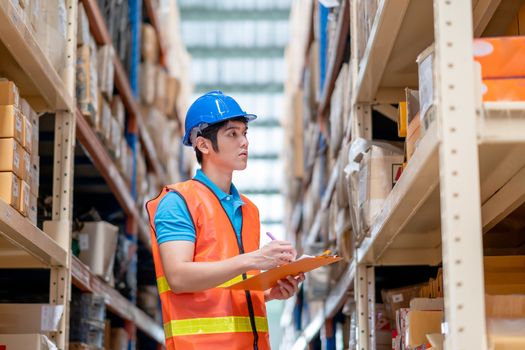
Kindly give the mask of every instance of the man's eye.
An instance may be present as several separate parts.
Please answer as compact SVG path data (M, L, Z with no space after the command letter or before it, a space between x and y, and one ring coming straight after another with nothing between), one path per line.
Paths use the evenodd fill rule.
M234 137L238 134L236 132L232 132L231 135L232 136Z

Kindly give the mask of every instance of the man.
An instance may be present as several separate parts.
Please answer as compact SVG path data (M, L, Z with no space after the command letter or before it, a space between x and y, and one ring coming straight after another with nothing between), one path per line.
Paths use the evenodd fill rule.
M270 269L295 259L296 252L289 242L274 240L259 250L260 228L258 209L249 199L240 194L232 183L232 172L246 169L248 156L247 123L255 119L255 115L244 112L235 100L219 91L212 91L198 98L190 107L186 114L184 144L194 148L201 168L192 180L168 186L162 190L159 196L147 204L151 227L152 248L162 308L167 350L215 349L270 349L265 306L265 302L274 299L286 299L295 294L305 275L289 276L273 288L264 292L231 290L224 287L257 274L262 270Z

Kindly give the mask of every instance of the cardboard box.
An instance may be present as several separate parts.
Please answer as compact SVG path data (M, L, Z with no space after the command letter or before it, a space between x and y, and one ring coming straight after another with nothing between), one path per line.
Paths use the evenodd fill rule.
M0 334L0 349L5 350L50 350L57 348L52 346L54 345L45 335L39 334Z
M398 113L398 137L406 137L407 135L407 105L406 101L401 101L399 102Z
M514 256L484 256L484 271L485 293L493 295L498 295L525 294L525 256Z
M26 182L30 182L31 168L31 157L29 153L26 150L22 149L21 152L22 152L23 168L23 176L20 178Z
M31 123L32 134L31 145L31 163L34 164L38 164L39 146L39 119L38 115L35 111L31 110L30 117L29 119Z
M147 62L143 62L140 66L140 80L141 90L140 88L141 101L145 104L149 105L153 104L155 97L155 86L156 70L156 66L152 63Z
M111 103L111 114L116 118L121 129L122 130L126 129L125 128L125 108L121 98L120 95L114 95L112 100Z
M407 160L410 160L419 142L421 135L420 119L417 115L408 125L407 132L407 136L405 141L406 153Z
M76 81L76 94L78 107L83 115L87 117L88 122L92 125L96 125L96 118L98 107L97 77L92 58L93 57L90 45L83 45L77 48L77 58Z
M18 209L20 198L20 181L18 177L14 173L10 172L0 172L0 198L13 207L13 208Z
M104 45L99 48L97 54L97 64L98 84L101 94L106 97L108 101L111 101L113 95L114 81L114 66L113 61L114 57L114 53L112 45Z
M421 289L421 285L419 284L417 285L407 286L405 287L387 290L382 290L381 293L382 299L385 306L386 311L391 324L395 324L396 318L396 311L402 308L408 308L410 305L410 301L415 298L418 297Z
M77 46L80 46L88 44L90 39L90 35L89 22L86 12L82 3L79 3L78 7L77 40Z
M525 319L525 295L485 295L486 317L489 318L520 319Z
M427 311L443 311L444 309L444 299L442 298L414 298L410 300L410 310Z
M155 98L154 103L155 107L164 113L166 112L166 84L167 74L161 66L157 66L156 72L155 91Z
M19 109L12 105L0 105L0 138L13 138L22 144L24 141L24 123L22 114Z
M97 222L84 222L82 228L79 233L80 260L90 267L91 272L108 282L112 280L113 274L113 267L118 235L118 227L103 221Z
M111 129L111 120L112 118L111 114L111 110L108 102L100 94L99 99L100 103L99 110L99 117L97 118L98 122L95 127L95 129L101 136L103 141L107 144L109 144Z
M20 108L20 101L18 88L16 86L13 82L6 80L0 80L0 105L12 105L16 108Z
M381 210L385 199L391 191L395 183L395 179L398 169L402 166L404 158L403 151L394 146L387 144L376 143L371 145L365 153L360 164L359 175L360 186L359 189L359 206L361 219L364 223L364 228L367 233L375 220L377 215Z
M180 88L180 83L178 79L174 77L168 77L166 83L166 112L169 118L176 118L175 107L176 109L176 103Z
M24 169L23 149L21 145L13 138L8 138L4 139L0 139L0 154L2 155L0 158L0 171L4 172L9 171L14 172L17 176L21 178L25 178Z
M436 333L441 333L441 325L444 315L443 311L424 311L410 310L407 315L407 320L405 340L406 346L409 348L417 347L428 343L426 336L427 334Z
M36 196L38 196L39 192L39 157L37 156L35 157L31 157L31 165L30 174L29 178L30 192ZM34 162L36 159L36 163Z
M143 61L151 63L157 63L159 59L159 50L158 41L155 29L152 25L147 23L142 23L141 42L141 50Z
M29 203L28 218L31 223L36 226L37 224L38 213L37 200L37 195L32 194L31 192L29 198L30 202Z
M482 81L482 98L484 102L495 101L525 101L525 78L520 78L516 79L486 79Z
M32 152L32 143L33 135L32 124L30 120L25 116L24 115L22 119L23 121L23 130L22 145L29 154L33 153Z
M480 38L474 39L474 59L481 64L482 79L525 77L525 66L524 62L525 50L525 36L509 36L507 37Z
M112 328L111 333L111 345L110 350L126 350L128 349L128 345L129 339L128 334L124 328Z
M29 209L30 205L30 191L29 184L21 179L20 184L20 192L18 210L23 216L28 216Z
M434 103L433 85L434 81L433 77L434 55L434 46L432 45L418 55L416 60L418 64L419 102L420 109L419 112L423 127L427 130L432 120L431 116L427 115Z
M6 304L0 303L0 333L8 333L19 334L30 333L53 332L58 330L58 325L63 313L63 306L52 305L48 304Z
M116 118L112 117L110 119L110 135L109 142L108 144L111 152L114 156L116 158L120 157L120 150L121 140L123 136L123 131L120 126L119 123Z

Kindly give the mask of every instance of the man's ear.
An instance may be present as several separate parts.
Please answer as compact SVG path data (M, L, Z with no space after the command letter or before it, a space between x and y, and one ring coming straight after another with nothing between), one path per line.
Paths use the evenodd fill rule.
M210 152L210 140L207 139L201 136L198 136L195 141L196 148L203 154L209 154Z

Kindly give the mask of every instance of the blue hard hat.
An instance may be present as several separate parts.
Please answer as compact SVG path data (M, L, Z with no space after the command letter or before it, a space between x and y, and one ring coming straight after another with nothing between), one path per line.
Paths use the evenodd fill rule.
M242 110L240 106L232 97L225 95L220 91L211 91L198 98L190 107L187 112L185 122L185 134L183 140L183 144L187 146L192 146L190 136L193 129L205 123L207 126L238 117L242 117L246 118L248 122L255 120L257 116L253 114L249 114Z

